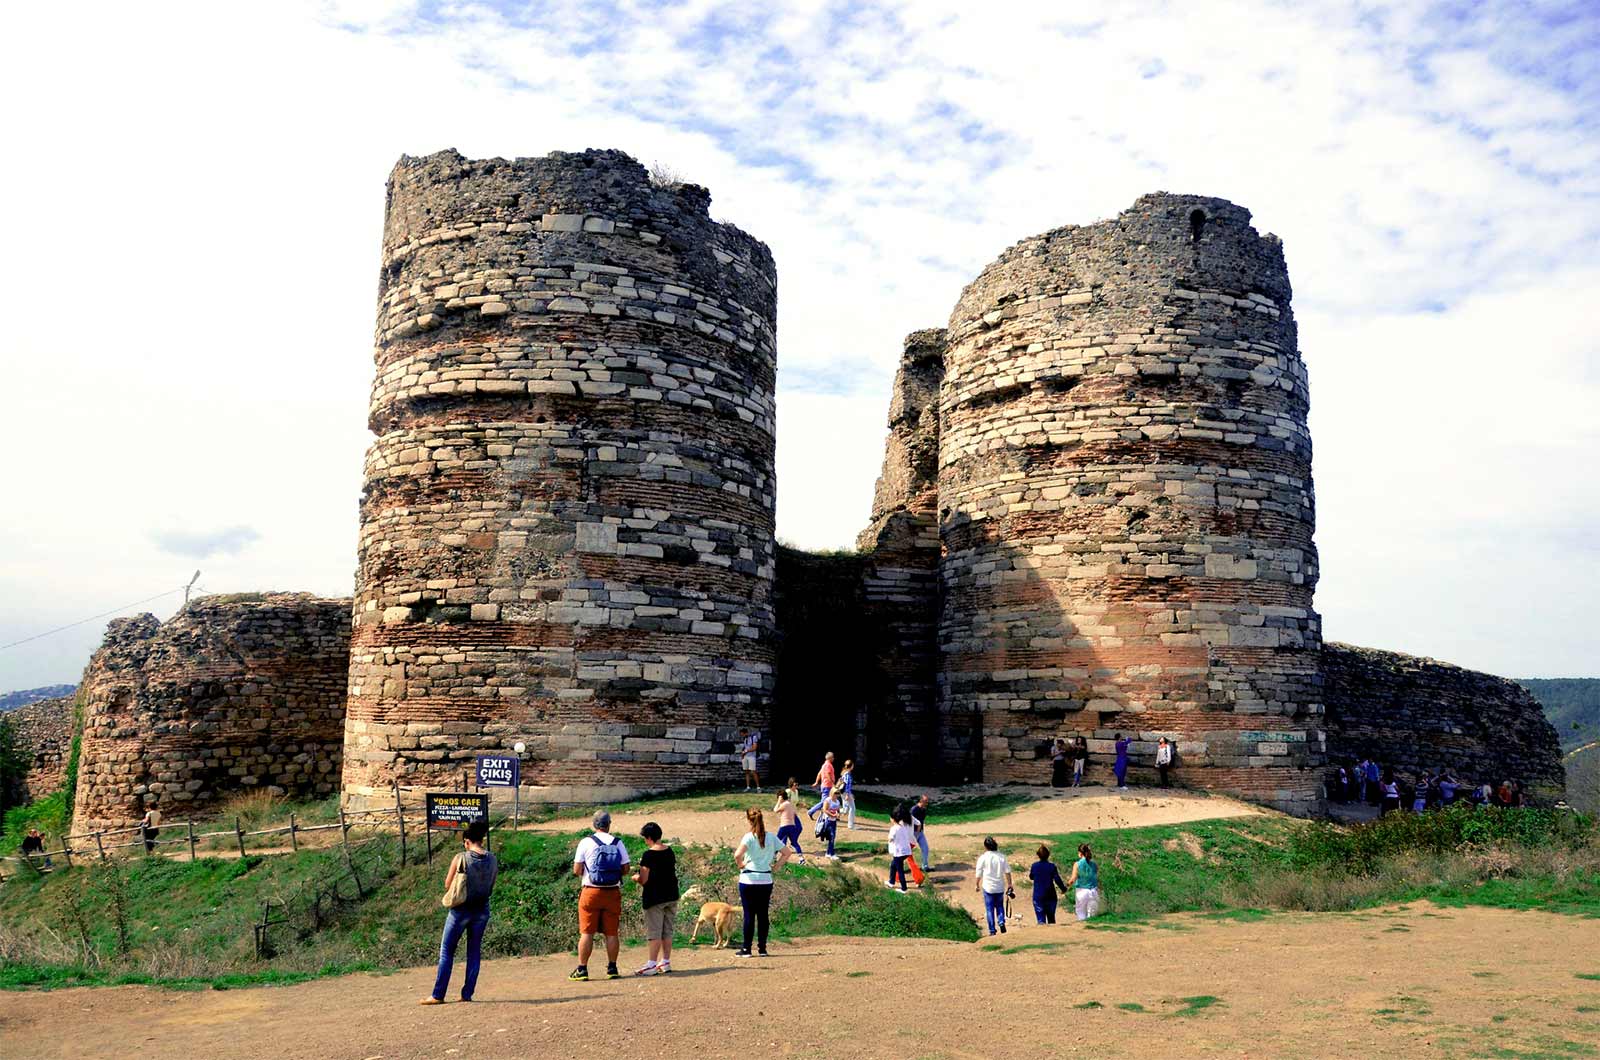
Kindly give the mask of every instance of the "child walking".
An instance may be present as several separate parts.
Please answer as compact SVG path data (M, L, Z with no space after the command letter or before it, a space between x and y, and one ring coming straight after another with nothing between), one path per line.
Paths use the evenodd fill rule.
M892 821L888 837L888 852L891 858L891 865L886 886L893 889L898 878L901 893L907 892L907 873L906 864L914 848L912 827L897 808L892 815Z
M776 833L779 843L791 846L795 853L799 864L805 864L805 857L798 841L802 828L798 818L800 814L793 801L789 789L780 792L773 808L779 826Z

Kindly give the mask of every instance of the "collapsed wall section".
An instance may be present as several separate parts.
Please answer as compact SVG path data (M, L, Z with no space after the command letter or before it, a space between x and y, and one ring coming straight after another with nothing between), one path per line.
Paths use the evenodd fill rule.
M951 318L940 403L939 491L943 597L940 627L941 756L967 775L990 781L1038 779L1050 738L1072 731L1088 736L1095 763L1108 762L1114 733L1132 736L1135 776L1150 765L1159 735L1175 738L1186 781L1304 813L1320 801L1319 621L1311 602L1317 578L1307 383L1290 306L1290 285L1279 241L1251 228L1249 211L1217 198L1146 195L1113 221L1052 231L1016 244L966 288Z
M326 795L338 790L350 641L350 601L299 594L272 593L206 597L191 603L163 624L150 614L110 622L103 644L89 662L79 692L83 706L83 730L73 824L76 831L127 826L152 805L168 814L206 811L233 794L257 790L301 797Z
M1565 783L1559 737L1531 693L1517 682L1430 659L1336 643L1325 643L1321 654L1329 762L1341 765L1371 758L1383 768L1418 776L1446 769L1470 785L1517 780L1541 802L1560 800Z
M29 760L29 767L23 779L23 798L31 800L48 795L61 787L65 778L74 728L76 694L38 701L6 712L2 718L11 725L19 744Z
M765 244L708 216L709 192L694 185L659 186L634 159L613 150L478 162L449 151L398 162L389 180L370 425L377 435L366 460L344 780L348 799L388 798L389 785L452 786L475 754L525 743L527 796L557 800L611 798L739 775L734 741L739 727L770 728L773 687L775 268Z

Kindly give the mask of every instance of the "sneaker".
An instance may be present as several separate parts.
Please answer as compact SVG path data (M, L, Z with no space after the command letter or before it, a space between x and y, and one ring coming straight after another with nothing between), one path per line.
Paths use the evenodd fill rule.
M633 973L637 976L650 976L659 974L663 970L658 963L654 961L650 961Z
M896 885L890 881L885 881L885 887L892 890L896 889Z
M804 865L807 863L804 854L797 856L796 863L800 865Z
M657 965L657 974L670 974L672 970L670 963L670 961L664 961Z
M769 957L768 951L764 948L759 948L757 954L757 956L764 958Z
M426 1006L441 1005L445 1003L442 999L436 998L431 996L427 996L419 1001L419 1005Z
M609 979L614 980L621 978L620 972L615 964L608 964L606 978Z
M589 977L587 970L585 966L578 966L567 978L572 981L588 981Z
M999 928L999 933L1006 933L1007 929L1003 923Z
M745 948L741 948L735 952L734 956L740 958L750 958L754 956L751 951Z

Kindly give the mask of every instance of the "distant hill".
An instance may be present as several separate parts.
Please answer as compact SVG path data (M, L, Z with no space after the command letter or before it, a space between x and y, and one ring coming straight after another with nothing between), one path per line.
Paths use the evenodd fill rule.
M78 686L71 684L59 684L9 692L0 695L0 712L6 711L42 700L71 695Z
M1600 812L1600 742L1584 746L1568 754L1564 760L1567 776L1567 801L1575 808L1587 813Z
M1600 740L1600 678L1561 678L1557 679L1518 679L1518 683L1527 688L1540 703L1557 733L1564 752Z

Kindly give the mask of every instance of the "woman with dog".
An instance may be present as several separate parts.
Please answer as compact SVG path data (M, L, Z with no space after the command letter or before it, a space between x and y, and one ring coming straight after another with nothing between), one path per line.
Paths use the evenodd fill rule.
M772 835L767 832L762 812L757 808L751 808L745 812L750 829L734 849L734 858L740 869L739 889L743 914L743 936L741 948L735 953L737 957L768 956L769 913L773 884L773 872L787 860L789 851ZM755 955L751 949L753 938L756 945Z

